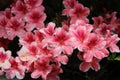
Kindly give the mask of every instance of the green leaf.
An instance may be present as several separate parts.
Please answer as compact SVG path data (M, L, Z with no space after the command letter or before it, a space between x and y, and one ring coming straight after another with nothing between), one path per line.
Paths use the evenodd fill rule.
M114 60L120 61L120 56L117 56Z
M113 53L111 54L106 58L111 61L115 60L116 56L116 55L117 54Z

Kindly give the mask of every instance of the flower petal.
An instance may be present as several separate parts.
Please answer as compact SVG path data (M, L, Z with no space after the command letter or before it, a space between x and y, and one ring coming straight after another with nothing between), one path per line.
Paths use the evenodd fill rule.
M80 70L84 72L88 71L89 70L91 66L90 63L84 62L82 62L79 67Z
M110 51L113 52L120 52L120 51L119 47L115 44L114 44L110 46Z
M99 63L92 63L91 66L92 64L91 68L96 71L97 71L101 68L100 67Z
M67 64L68 61L68 57L65 55L61 55L57 57L57 60L61 62L63 64Z
M34 70L36 71L32 72L31 77L34 78L39 78L41 74L42 73L38 70Z
M11 67L11 65L9 61L7 60L3 63L2 68L7 69Z
M88 52L84 53L83 57L86 62L91 62L93 58L93 52L91 51L86 51Z
M70 46L64 46L63 48L64 52L68 55L71 55L73 51L73 48Z

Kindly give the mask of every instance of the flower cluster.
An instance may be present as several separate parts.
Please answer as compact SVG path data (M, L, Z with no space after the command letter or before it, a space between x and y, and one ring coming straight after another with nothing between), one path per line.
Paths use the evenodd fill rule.
M0 14L0 38L6 39L13 40L16 36L19 37L19 44L21 45L21 49L15 53L18 55L15 57L12 56L11 51L7 51L2 47L0 49L0 75L3 75L5 73L7 78L12 80L15 76L19 79L23 79L25 77L25 73L31 73L31 77L34 78L38 78L41 76L43 80L60 80L58 74L62 73L63 71L61 67L61 64L66 65L68 61L68 57L74 54L73 50L78 49L79 51L77 55L78 58L83 61L80 65L79 68L80 70L85 72L89 70L91 68L97 72L100 68L99 61L108 56L109 54L108 48L111 52L120 52L119 47L116 45L120 38L117 36L120 35L119 26L120 26L119 21L120 21L116 16L116 12L114 12L110 14L107 13L104 17L100 16L96 17L93 17L93 20L94 24L90 24L88 19L87 17L90 13L90 12L89 8L85 7L77 1L75 0L63 0L63 3L65 8L62 13L63 16L67 16L67 19L60 23L63 25L60 27L56 27L56 23L50 22L45 25L44 22L46 18L46 14L44 12L45 9L42 4L43 0L16 0L11 6L11 8L7 8L5 11L1 11ZM1 45L2 46L2 42Z

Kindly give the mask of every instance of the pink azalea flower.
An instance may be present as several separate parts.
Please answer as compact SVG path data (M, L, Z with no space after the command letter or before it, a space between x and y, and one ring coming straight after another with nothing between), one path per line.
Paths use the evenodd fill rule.
M86 62L84 61L80 64L79 69L84 72L87 72L90 68L96 71L98 71L100 68L99 62L100 60L94 57L91 62ZM83 60L83 55L80 53L78 53L77 56L80 60Z
M44 23L43 23L46 18L45 12L44 14L43 11L42 7L38 7L40 8L36 8L30 12L29 12L25 18L28 23L26 26L26 30L30 31L34 29L35 28L39 28L37 29L42 28L44 27Z
M68 57L65 55L62 54L54 58L57 60L57 61L65 65L65 63L66 65L68 61Z
M18 16L23 17L24 17L27 12L28 12L27 7L25 4L26 3L24 3L20 0L19 0L14 4L16 5L13 5L11 10L12 12L13 13Z
M24 0L24 1L28 8L34 8L40 6L42 4L43 0Z
M62 14L65 15L72 17L71 18L71 22L75 22L77 19L81 19L85 21L86 22L88 22L88 19L85 17L87 17L89 13L89 9L86 7L85 7L81 4L74 0L66 0L64 1L63 2L63 3L66 9L63 10Z
M114 32L117 27L119 24L119 19L117 19L116 14L116 12L112 12L111 14L106 14L104 19L104 23L105 23L110 27L113 32Z
M16 36L22 37L24 34L25 33L24 28L24 22L22 22L22 21L17 19L16 17L12 17L8 22L6 26L7 31L8 35L12 37L13 38Z
M25 63L24 66L25 66L27 71L25 72L33 72L34 70L34 64L38 59L40 56L40 54L38 54L39 51L35 44L32 44L26 47L24 45L19 52L17 52L18 55L20 60L24 63Z
M93 17L92 19L94 22L93 27L94 25L94 29L98 28L99 25L103 23L103 21L104 21L102 16L97 16L99 17Z
M86 62L84 61L80 64L79 69L84 72L87 72L90 68L96 71L98 71L100 68L99 62L100 60L94 57L91 62ZM82 57L80 53L77 54L79 55L77 55L80 60L82 60Z
M23 46L19 52L16 54L18 54L21 61L26 62L24 61L28 61L35 62L33 61L37 60L37 56L38 50L35 45L29 45L31 46L27 46L29 47L27 48Z
M107 35L107 31L110 30L108 31L112 31L112 27L108 25L103 23L104 24L100 24L98 28L97 27L95 31L98 35L102 35L103 36Z
M55 30L55 23L49 22L51 23L48 23L46 28L43 28L39 30L39 33L42 33L43 37L44 35L44 40L43 38L42 42L44 45L45 46L49 46L50 47L51 46L52 47L50 44L51 41L54 36Z
M13 56L10 60L11 66L11 67L5 70L6 74L6 77L9 79L13 79L15 76L19 79L23 79L25 75L25 67L21 64L22 63L18 61L17 56L14 60Z
M83 56L84 60L87 62L91 62L93 58L94 57L100 59L101 59L108 56L109 53L106 48L106 41L100 39L96 34L92 33L91 32L91 36L90 34L88 41L85 43L84 52L85 52Z
M82 47L83 47L85 42L88 38L90 34L93 29L93 26L84 22L83 20L78 20L73 24L71 24L69 30L70 32L69 33L71 34L72 38L72 42L73 42L72 46L75 48L77 48L81 51L82 51ZM75 42L77 43L74 43Z
M74 30L75 32L78 28L82 28L88 30L85 32L91 32L93 30L93 26L84 21L85 20L80 19L76 19L73 23L73 21L69 22L71 23L69 30L73 32Z
M51 49L44 45L45 44L39 43L38 44L38 49L41 51L37 54L47 56L52 56L53 55Z
M105 23L108 24L114 24L117 18L116 16L116 12L114 12L110 14L106 14L104 20Z
M11 9L10 8L6 8L4 12L4 14L9 20L12 16Z
M0 17L0 37L8 38L6 27L6 26L8 22L8 18L7 20L6 16L2 15Z
M38 30L36 30L34 31L35 35L36 39L35 37L36 42L41 43L44 39L45 35L43 35L43 33Z
M53 44L54 45L56 46L54 50L53 51L53 52L57 57L60 53L61 55L61 51L62 52L66 54L71 55L73 51L73 47L72 49L70 38L71 39L69 34L61 28L58 28L55 33L55 35L51 41Z
M19 38L21 39L19 40L22 45L28 45L34 42L35 42L35 37L33 33L32 32L28 32L28 34L27 32L23 38Z
M82 62L80 65L80 70L84 72L88 71L89 69L90 68L91 68L96 71L98 71L100 68L100 66L97 61L93 60L92 62Z
M26 47L22 47L22 48L18 53L19 56L22 61L26 63L25 65L27 70L27 72L32 72L31 77L33 78L37 78L41 76L42 76L42 78L46 80L46 78L49 72L51 72L51 67L49 65L50 60L51 62L52 56L51 54L50 56L50 49L49 51L46 47L42 47L41 45L41 49L36 43L36 45L34 44L29 45L31 46Z
M13 30L14 31L16 31L22 28L23 28L24 24L24 22L23 22L19 19L15 18L17 17L12 17L8 22L7 27Z
M74 8L70 10L69 15L71 16L69 17L76 18L82 18L87 17L89 13L89 9L86 7L85 7L81 4L76 4Z
M79 3L75 0L64 0L63 3L65 7L65 8L62 13L64 15L65 15L69 16L69 12L71 8L72 10L76 4L77 4Z
M63 72L63 71L59 65L60 64L55 63L57 64L53 64L51 65L52 67L52 71L47 75L47 79L45 80L60 80L59 76L57 75L59 74Z
M66 8L70 8L68 9L73 8L74 8L74 7L78 2L75 0L64 0L63 3L65 7Z
M42 56L38 59L40 60L35 61L34 64L34 70L31 75L32 78L39 78L40 76L44 79L42 80L46 80L47 76L51 71L52 69L50 65L49 67L49 59L50 61L49 57Z
M55 31L54 27L55 29L55 23L49 22L51 23L48 23L47 27L42 29L40 29L40 33L41 31L46 37L50 37L53 36L53 35Z
M117 34L112 35L110 34L112 33L108 32L106 39L107 42L106 47L109 47L110 51L113 52L120 52L120 50L118 46L117 45L117 44L120 39Z
M11 67L11 62L10 64L9 60L11 56L11 52L9 51L7 51L5 52L4 48L0 48L0 68L7 69Z
M72 45L76 48L78 48L78 50L83 51L82 48L84 45L84 40L85 42L88 36L88 34L86 34L84 30L80 30L80 29L75 32L77 33L74 33L74 39L76 42L76 43Z

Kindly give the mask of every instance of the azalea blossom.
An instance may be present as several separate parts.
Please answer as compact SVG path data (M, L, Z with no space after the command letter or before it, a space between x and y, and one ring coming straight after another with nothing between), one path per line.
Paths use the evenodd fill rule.
M88 41L85 43L84 50L85 53L84 53L83 57L86 62L91 62L94 56L95 57L99 59L101 59L108 56L109 53L106 48L106 41L103 40L99 38L96 34L92 33L89 37ZM104 51L105 51L105 52L104 53Z
M7 33L6 26L8 22L8 20L6 16L2 15L0 17L0 37L9 38Z
M9 60L11 57L11 52L9 51L5 51L4 48L1 47L0 50L0 68L7 69L11 67L11 64Z
M45 39L45 35L40 31L39 30L35 30L34 33L35 33L34 37L35 35L35 41L38 43L44 42L42 41Z
M54 36L52 40L51 39L51 43L52 43L56 46L54 50L53 49L53 53L57 56L63 52L64 54L71 55L73 51L73 47L71 45L71 40L69 39L71 39L69 34L61 28L58 28L56 31Z
M32 78L39 78L40 76L44 79L42 80L46 80L47 76L51 71L52 69L50 65L49 67L49 59L50 61L49 57L47 58L48 57L43 57L43 56L38 59L40 60L35 61L34 64L34 70L31 75Z
M12 13L10 8L6 8L4 14L9 20L12 16Z
M41 6L37 8L36 8L28 13L25 18L25 20L29 23L25 26L26 28L26 30L31 31L35 28L39 29L44 27L44 23L43 23L46 18L46 16L44 12L43 13L44 10L42 6Z
M76 23L76 24L71 25L70 30L71 34L72 32L73 40L72 38L73 44L71 44L75 47L73 48L78 48L79 51L83 51L83 48L85 43L88 39L88 38L90 35L93 28L92 26L87 24L87 25L83 23L81 25L81 21L78 20ZM75 42L77 43L74 43Z
M88 16L89 12L89 10L86 6L85 8L82 4L76 4L74 8L70 10L70 17L75 18L75 17L80 18Z
M60 80L59 76L57 75L63 72L62 68L60 67L59 63L56 62L56 64L51 64L52 68L52 70L47 76L47 80Z
M117 44L120 39L117 34L112 35L111 36L110 31L108 31L106 39L107 42L106 47L108 47L109 48L111 52L118 52L119 54L120 50L118 46L117 45Z
M15 58L11 57L10 60L11 67L5 70L6 74L6 77L9 79L13 79L15 76L19 79L23 79L25 75L25 67L21 64L22 63L18 61L17 57Z
M81 19L85 21L86 22L88 22L88 19L86 17L88 16L89 12L89 8L83 6L82 4L78 3L78 1L74 0L64 0L63 3L65 7L65 8L62 13L64 15L70 16L71 17L71 21L74 22L78 19Z
M94 29L98 28L100 24L102 24L104 20L102 16L97 16L99 17L93 17L92 19L94 22L93 27L94 25Z
M62 13L64 15L70 16L69 15L70 10L74 8L75 5L79 3L75 0L64 0L63 3L65 7L65 8Z
M94 57L91 62L88 62L84 61L80 64L79 69L84 72L87 72L90 68L96 71L98 71L100 69L100 65L99 64L100 59L98 59ZM80 60L83 60L83 58L81 54L82 53L78 53L78 55L77 55Z
M18 0L13 6L11 10L11 12L18 16L19 17L24 17L28 11L26 4L25 4L20 0Z
M55 23L51 22L47 24L46 28L43 28L38 31L40 34L38 37L38 39L41 35L42 40L42 44L43 44L45 48L45 46L49 46L49 48L51 48L55 46L51 44L51 40L53 39L56 29L55 28Z
M33 45L29 46L29 49L25 48L27 47L22 47L21 50L16 54L18 54L20 59L22 60L20 61L31 61L29 60L33 61L37 60L36 53L37 55L37 50L35 46Z
M6 26L8 36L12 36L10 37L13 38L16 36L22 37L25 32L24 27L24 22L23 22L15 17L12 17L8 22Z
M34 42L35 42L35 37L33 33L31 32L27 32L29 33L24 34L24 37L21 37L20 40L19 40L22 45L28 45Z
M44 0L24 0L25 4L26 4L27 8L34 8L40 6L43 1Z
M48 23L46 28L40 29L40 33L41 31L45 36L50 38L50 37L54 35L55 29L55 23L51 22L49 23Z
M114 24L117 18L116 16L116 12L114 12L110 14L106 14L104 20L105 23L110 24Z

